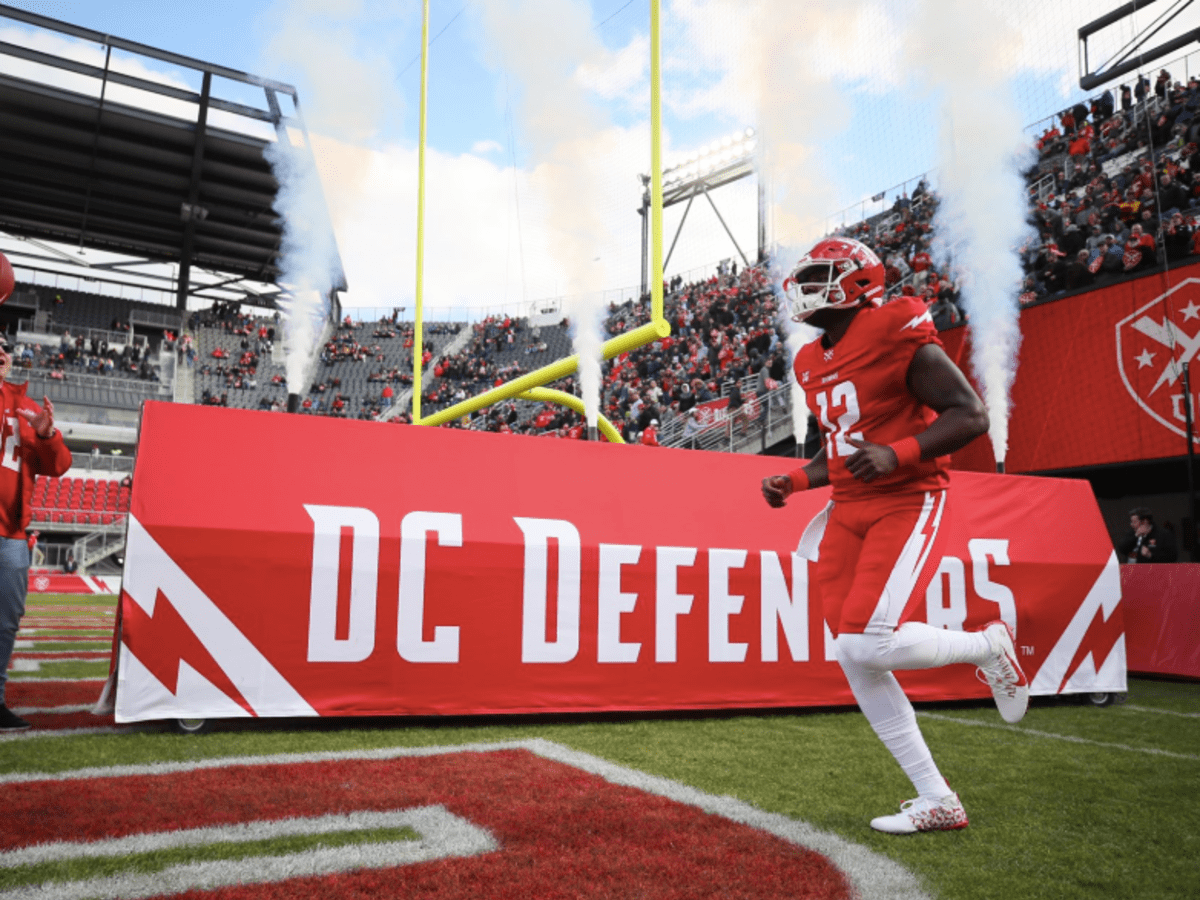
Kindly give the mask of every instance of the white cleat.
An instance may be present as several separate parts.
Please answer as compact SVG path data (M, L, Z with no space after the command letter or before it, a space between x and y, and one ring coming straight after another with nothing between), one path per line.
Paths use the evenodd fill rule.
M977 677L989 685L1000 714L1005 721L1011 724L1019 723L1027 711L1029 699L1029 683L1019 663L1011 630L1005 622L997 620L985 626L983 632L988 639L994 655L990 661L977 669Z
M894 815L877 817L869 823L874 830L892 834L910 834L923 831L952 830L964 828L969 824L967 816L957 794L952 794L939 800L932 800L925 798L917 798L903 803L900 812Z

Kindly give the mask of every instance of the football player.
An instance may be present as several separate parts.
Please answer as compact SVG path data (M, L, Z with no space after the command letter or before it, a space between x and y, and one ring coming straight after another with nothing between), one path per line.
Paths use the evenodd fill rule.
M1028 683L1018 663L1012 632L1004 622L992 622L976 633L955 632L908 620L940 560L942 538L947 532L948 455L988 430L988 415L979 397L942 348L926 305L919 298L902 296L884 304L885 267L869 248L853 239L831 238L818 242L783 283L793 318L820 328L824 334L798 351L793 370L822 431L823 447L808 464L788 474L764 478L761 491L770 507L783 507L792 492L832 484L832 501L806 528L797 551L816 563L811 578L835 641L837 657L861 710L915 787L918 797L903 804L899 813L872 819L873 829L896 834L967 827L968 820L960 800L943 779L920 733L912 706L892 671L974 663L991 687L1001 715L1008 722L1020 721L1028 705Z

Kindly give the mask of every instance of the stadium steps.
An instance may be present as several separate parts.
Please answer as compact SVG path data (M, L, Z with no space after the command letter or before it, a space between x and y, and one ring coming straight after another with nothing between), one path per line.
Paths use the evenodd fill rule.
M123 550L126 542L125 529L114 531L95 531L85 535L76 541L73 547L73 555L79 566L80 574L88 573L89 568Z
M443 358L455 355L465 349L474 336L474 330L468 325L464 324L458 333L450 341L435 352L429 364L424 367L424 371L432 371L433 366ZM390 407L383 411L377 418L381 421L386 421L391 419L411 408L412 388L407 387L397 392Z
M173 401L177 403L186 403L190 404L195 402L194 365L189 365L185 359L184 363L175 366L175 378L173 388Z

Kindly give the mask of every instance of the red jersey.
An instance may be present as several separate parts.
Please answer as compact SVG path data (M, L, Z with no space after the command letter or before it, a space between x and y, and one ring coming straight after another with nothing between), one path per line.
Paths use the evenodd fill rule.
M39 438L26 420L17 414L18 409L40 411L40 407L26 396L26 385L4 382L0 386L0 400L3 406L3 414L0 418L0 521L0 536L23 540L32 515L32 495L36 475L60 476L70 468L72 458L58 429L47 441Z
M821 338L806 345L795 355L794 374L805 393L807 405L820 423L834 500L862 499L878 493L910 493L944 489L948 484L948 456L900 468L891 474L867 484L855 479L846 468L845 460L856 451L848 438L886 445L924 431L938 416L907 389L906 375L913 356L924 344L940 343L927 306L917 298L901 296L880 307L866 307L856 314L844 336L830 349L824 348Z

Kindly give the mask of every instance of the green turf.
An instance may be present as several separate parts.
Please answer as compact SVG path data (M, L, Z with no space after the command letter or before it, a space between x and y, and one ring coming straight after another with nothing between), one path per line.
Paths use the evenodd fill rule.
M554 721L498 719L410 723L403 720L289 720L219 723L213 734L187 738L163 732L21 740L4 744L0 772L32 772L234 755L447 744L542 737L636 768L800 819L891 856L921 877L931 894L943 900L1041 898L1124 900L1197 897L1200 827L1200 685L1132 679L1126 704L1098 709L1066 699L1037 702L1019 727L1007 727L987 704L922 706L921 726L944 774L962 797L972 825L963 831L896 837L871 832L869 818L893 811L913 793L910 784L857 712Z
M76 651L80 652L97 651L109 651L111 647L111 641L52 641L38 640L34 647L28 649L46 651Z
M386 828L308 835L295 835L258 841L236 842L223 842L187 847L179 847L118 857L82 858L4 868L0 867L0 890L51 882L70 881L133 874L151 874L176 865L223 860L237 860L256 857L298 854L320 849L359 844L420 840L420 835L410 827Z
M8 676L9 680L19 680L47 678L107 678L110 666L110 660L106 658L92 661L66 660L53 660L41 661L37 672L25 672L9 671Z
M49 608L79 606L115 608L117 604L117 597L112 595L70 594L28 594L27 599L27 608Z
M42 628L32 625L27 627L23 625L18 633L18 640L23 636L56 637L82 637L93 638L97 640L106 639L111 647L112 628L68 628L64 627Z

